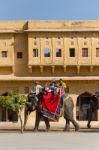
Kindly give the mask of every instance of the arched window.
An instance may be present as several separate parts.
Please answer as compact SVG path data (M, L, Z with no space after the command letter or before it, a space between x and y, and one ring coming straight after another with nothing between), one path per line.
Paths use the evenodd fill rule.
M99 48L96 48L96 57L99 57Z
M50 52L51 54L50 50L51 52L50 48L45 48L44 51L44 57L50 57Z
M69 57L75 57L75 48L69 48Z
M76 119L80 121L87 121L88 119L88 109L90 105L89 106L89 102L91 98L91 94L89 92L86 92L82 93L82 94L78 96L76 106ZM92 119L93 121L97 121L97 112L94 112L93 115Z
M62 50L59 48L57 48L56 51L56 57L62 57Z
M88 48L82 48L82 57L88 57Z
M34 48L33 51L33 57L38 57L38 48Z

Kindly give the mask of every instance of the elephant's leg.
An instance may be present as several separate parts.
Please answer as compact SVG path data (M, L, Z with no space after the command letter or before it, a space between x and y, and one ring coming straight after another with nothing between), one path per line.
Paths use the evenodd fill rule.
M73 109L70 109L68 117L69 120L71 121L75 128L75 131L79 131L80 128L78 123L75 121L73 113Z
M24 129L25 129L27 122L29 114L30 114L28 110L26 109L25 108L24 120L23 130Z
M88 108L88 120L87 127L90 128L91 128L91 125L90 124L92 120L92 116L94 111L93 111L91 107L89 110Z
M70 131L70 122L68 118L66 116L65 118L66 122L65 126L64 131Z
M67 122L70 122L71 121L75 128L75 131L78 131L79 129L80 128L78 123L74 120L73 113L73 107L68 107L68 105L65 109L64 119L65 118L67 118Z
M67 122L70 122L70 120L73 124L75 128L75 131L78 131L80 127L79 128L79 124L75 121L73 115L74 117L73 113L74 103L72 99L71 98L70 96L68 99L64 101L64 118L67 118Z
M50 128L50 124L48 118L44 117L44 119L46 127L46 131L49 131Z
M73 119L75 118L70 118L70 120L74 126L75 127L75 131L79 131L80 128L78 123Z
M36 111L36 117L35 124L34 131L38 131L40 121L42 114L40 112Z

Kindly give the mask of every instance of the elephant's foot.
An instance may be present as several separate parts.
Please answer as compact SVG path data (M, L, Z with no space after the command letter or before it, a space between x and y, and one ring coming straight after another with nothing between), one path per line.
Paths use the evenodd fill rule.
M48 128L44 131L49 132L50 130L50 128Z
M77 133L80 129L80 127L78 125L76 128L75 126L75 130Z
M33 132L38 132L38 130L39 129L35 128L34 127Z
M87 128L91 128L91 125L89 124L87 124Z
M50 131L50 124L46 129L45 131L48 132Z
M26 128L25 124L24 126L23 124L23 130L27 129Z
M62 131L66 132L70 132L70 129L65 129Z
M63 131L66 132L70 132L70 127L68 126L66 126Z
M66 132L70 132L70 129L65 129L62 131Z

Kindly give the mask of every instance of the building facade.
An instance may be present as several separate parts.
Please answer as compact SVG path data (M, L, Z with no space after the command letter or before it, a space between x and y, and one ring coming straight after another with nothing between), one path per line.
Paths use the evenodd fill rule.
M47 81L51 81L54 77L58 81L61 77L67 85L67 89L74 101L75 105L74 112L75 118L80 124L86 125L87 115L88 102L90 94L96 92L94 91L99 91L99 20L92 21L8 21L0 22L0 94L13 89L18 90L22 93L28 93L30 90L32 85L35 80L40 80L41 84L43 84ZM99 126L99 110L93 114L93 123L95 126Z

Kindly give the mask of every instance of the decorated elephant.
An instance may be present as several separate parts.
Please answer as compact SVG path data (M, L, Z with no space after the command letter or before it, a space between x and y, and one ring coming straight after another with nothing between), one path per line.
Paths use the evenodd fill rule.
M90 128L91 128L91 124L90 126L92 119L93 114L98 108L99 110L99 92L96 92L96 93L90 96L89 106L88 113L88 120L87 127Z
M39 94L38 98L35 93L29 93L29 95L28 95L26 104L24 118L25 118L24 121L24 130L25 128L29 114L33 111L36 110L36 115L35 124L34 131L38 131L40 121L42 118L45 122L47 132L50 128L50 124L49 121L50 121L48 117L46 117L42 111L42 104L41 100L42 98L42 94ZM67 93L67 97L66 95L63 101L61 98L63 110L63 115L66 121L66 122L65 126L64 131L69 131L70 129L70 122L72 122L73 126L74 124L75 130L76 131L80 130L79 129L79 126L77 122L74 119L73 112L74 104L72 99Z

